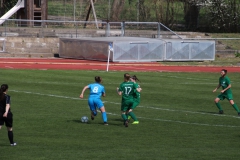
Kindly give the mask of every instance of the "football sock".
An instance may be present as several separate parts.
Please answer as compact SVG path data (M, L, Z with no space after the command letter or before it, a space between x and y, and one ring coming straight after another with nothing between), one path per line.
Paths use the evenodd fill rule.
M129 112L129 114L134 121L138 121L134 113L133 112Z
M127 115L126 114L122 114L122 117L125 122L127 119Z
M102 118L104 122L107 122L107 116L106 112L102 112Z
M238 106L235 104L232 105L235 110L239 113L240 112Z
M130 114L129 116L129 111L126 115L128 120L132 119L131 118Z
M97 111L95 110L91 112L94 114L92 115L97 116Z
M223 110L220 104L221 103L216 103L216 107L217 106L219 110Z
M13 132L12 131L8 131L8 137L11 145L12 144L14 143L13 138Z

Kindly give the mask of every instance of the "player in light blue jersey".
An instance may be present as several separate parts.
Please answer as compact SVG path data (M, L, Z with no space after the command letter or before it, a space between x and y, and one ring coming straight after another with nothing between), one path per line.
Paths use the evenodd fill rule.
M97 108L101 111L102 115L102 120L103 118L104 125L108 125L107 120L107 115L105 109L105 108L101 99L101 96L106 97L105 90L104 86L100 84L102 82L102 78L98 76L96 76L95 79L95 83L90 84L84 87L81 94L80 93L80 98L83 98L84 93L87 88L88 90L89 88L90 92L88 100L88 104L90 108L91 114L91 119L94 120L94 117L97 116Z

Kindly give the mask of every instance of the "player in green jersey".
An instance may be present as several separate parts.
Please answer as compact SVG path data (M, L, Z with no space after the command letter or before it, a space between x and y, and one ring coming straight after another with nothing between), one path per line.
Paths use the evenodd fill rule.
M120 84L119 88L117 88L117 91L118 95L122 96L121 107L122 114L121 115L124 121L125 128L126 127L128 127L128 121L126 113L132 106L134 102L133 97L133 95L137 88L137 85L133 82L130 81L130 75L127 73L125 73L124 76L124 82ZM134 113L130 113L130 117L132 114Z
M134 82L137 86L138 92L137 90L135 91L133 96L134 100L134 102L132 106L130 108L127 113L128 117L128 120L130 120L131 118L135 121L131 124L139 124L139 122L136 116L135 115L134 113L133 115L133 110L139 105L140 101L140 91L142 90L139 84L135 82L137 81L141 82L140 81L137 77L138 76L134 75L130 77L130 81Z
M221 72L221 77L219 79L219 83L217 87L217 88L214 89L213 92L217 92L215 91L222 86L222 89L220 94L216 97L215 102L215 103L219 110L219 114L223 114L223 110L219 102L220 100L224 100L226 98L237 112L238 112L239 117L240 115L240 111L237 105L234 103L233 98L232 92L231 89L231 84L230 80L227 75L226 77L227 71L228 70L222 69Z

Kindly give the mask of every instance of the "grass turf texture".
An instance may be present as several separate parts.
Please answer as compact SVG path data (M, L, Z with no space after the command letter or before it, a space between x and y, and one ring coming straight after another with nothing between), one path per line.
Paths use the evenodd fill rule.
M102 159L137 159L141 160L150 159L180 159L184 160L189 159L239 159L240 154L239 150L240 128L239 118L236 112L226 100L221 102L225 115L219 115L217 108L212 101L220 91L220 88L216 94L211 92L217 85L220 73L189 73L129 72L131 75L136 74L141 81L140 85L143 89L141 96L141 105L135 109L135 114L139 117L140 125L131 125L127 128L124 127L120 114L120 105L121 97L116 94L116 89L123 80L123 72L77 71L43 70L7 70L1 69L1 83L5 83L9 84L9 94L12 98L11 108L14 115L14 139L19 144L15 147L10 147L7 137L7 132L4 126L0 132L0 148L1 159L15 159L22 160L33 159L37 160L50 159L89 159L93 160ZM109 126L104 126L100 114L96 117L94 121L89 120L88 124L81 123L81 117L86 115L90 118L90 113L88 108L87 101L89 91L86 91L83 100L79 99L79 94L84 86L94 81L96 75L103 77L103 84L106 90L106 97L102 98L108 114ZM233 93L235 99L235 103L240 106L239 94L240 86L240 77L239 73L229 73L228 75L232 81Z

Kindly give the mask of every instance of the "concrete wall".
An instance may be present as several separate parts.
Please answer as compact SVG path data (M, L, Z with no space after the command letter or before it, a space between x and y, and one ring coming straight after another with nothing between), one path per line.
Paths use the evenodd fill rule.
M37 38L17 37L4 37L6 38L5 45L5 51L4 53L0 53L0 57L54 57L59 51L59 38ZM1 51L1 47L0 49Z

